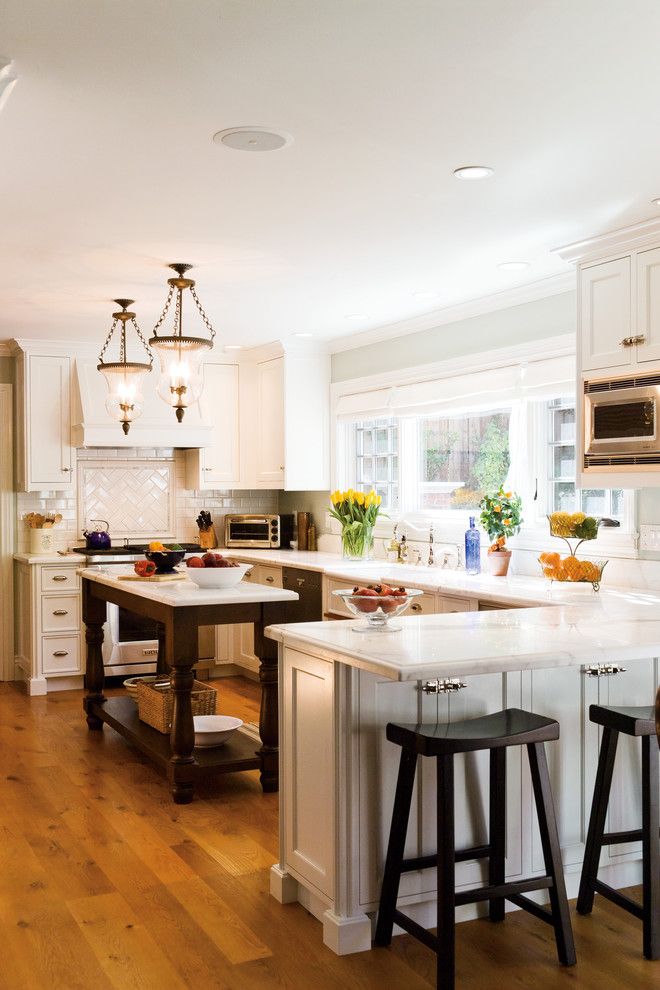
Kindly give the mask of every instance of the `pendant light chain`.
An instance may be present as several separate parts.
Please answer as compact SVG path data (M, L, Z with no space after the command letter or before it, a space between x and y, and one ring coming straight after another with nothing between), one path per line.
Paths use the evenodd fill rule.
M149 363L150 369L153 365L154 355L138 325L136 320L134 319L130 321L134 328L139 339L143 345L149 357Z
M216 332L210 322L201 304L193 286L191 286L190 289L191 295L203 321L210 334L210 340L215 340Z
M174 286L170 286L167 298L164 307L158 320L153 329L153 336L156 337L159 329L162 325L167 315L171 302L174 291Z
M98 358L99 363L103 363L103 359L106 352L109 346L114 332L116 328L119 321L116 317L113 322L110 330L107 336L104 344Z

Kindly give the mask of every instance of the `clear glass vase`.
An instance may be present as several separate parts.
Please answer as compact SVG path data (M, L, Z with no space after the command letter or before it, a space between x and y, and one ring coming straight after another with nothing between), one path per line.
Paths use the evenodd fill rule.
M373 527L366 524L354 525L343 529L341 534L342 544L342 555L344 559L351 560L367 560L371 559L373 551Z

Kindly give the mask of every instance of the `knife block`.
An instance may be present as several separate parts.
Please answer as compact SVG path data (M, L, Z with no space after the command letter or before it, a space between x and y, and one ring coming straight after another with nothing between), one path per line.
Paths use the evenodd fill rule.
M199 530L199 541L201 549L209 550L217 548L218 544L214 524L206 530Z

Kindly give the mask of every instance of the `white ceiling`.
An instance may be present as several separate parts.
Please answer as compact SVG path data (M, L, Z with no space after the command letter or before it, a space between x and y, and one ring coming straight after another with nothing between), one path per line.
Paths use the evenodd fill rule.
M551 251L555 246L655 215L650 199L660 195L660 128L658 124L660 5L654 0L196 0L3 0L0 10L0 54L12 58L19 78L0 116L0 339L16 336L102 340L109 325L113 296L133 296L142 328L149 331L165 299L166 262L194 262L199 294L223 342L251 345L302 331L333 339L569 271ZM288 130L295 139L290 147L267 155L236 152L211 143L214 131L243 124ZM496 175L483 182L457 182L451 172L466 162L491 165ZM497 263L522 258L533 265L524 273L500 272ZM425 289L438 291L434 301L414 296ZM347 321L348 313L366 313L365 319Z

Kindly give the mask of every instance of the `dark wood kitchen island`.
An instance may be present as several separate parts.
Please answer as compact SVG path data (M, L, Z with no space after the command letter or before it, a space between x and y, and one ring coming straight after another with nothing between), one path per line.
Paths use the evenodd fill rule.
M114 567L110 573L93 567L79 570L82 581L83 619L85 623L87 648L85 713L89 730L102 730L104 722L166 770L175 802L180 804L192 802L196 781L214 774L259 769L263 791L270 792L278 790L278 749L277 646L263 635L264 627L283 621L287 602L297 601L297 593L281 589L244 583L230 589L200 589L190 580L161 583L121 581L121 575L134 572ZM260 677L262 692L259 732L262 746L255 750L255 739L240 730L222 747L194 751L194 732L191 699L199 626L251 622L254 626L255 653L260 659ZM106 698L103 693L104 677L102 646L107 603L112 603L160 623L163 632L159 646L159 672L170 670L174 697L172 728L169 737L139 720L136 703L128 697Z

